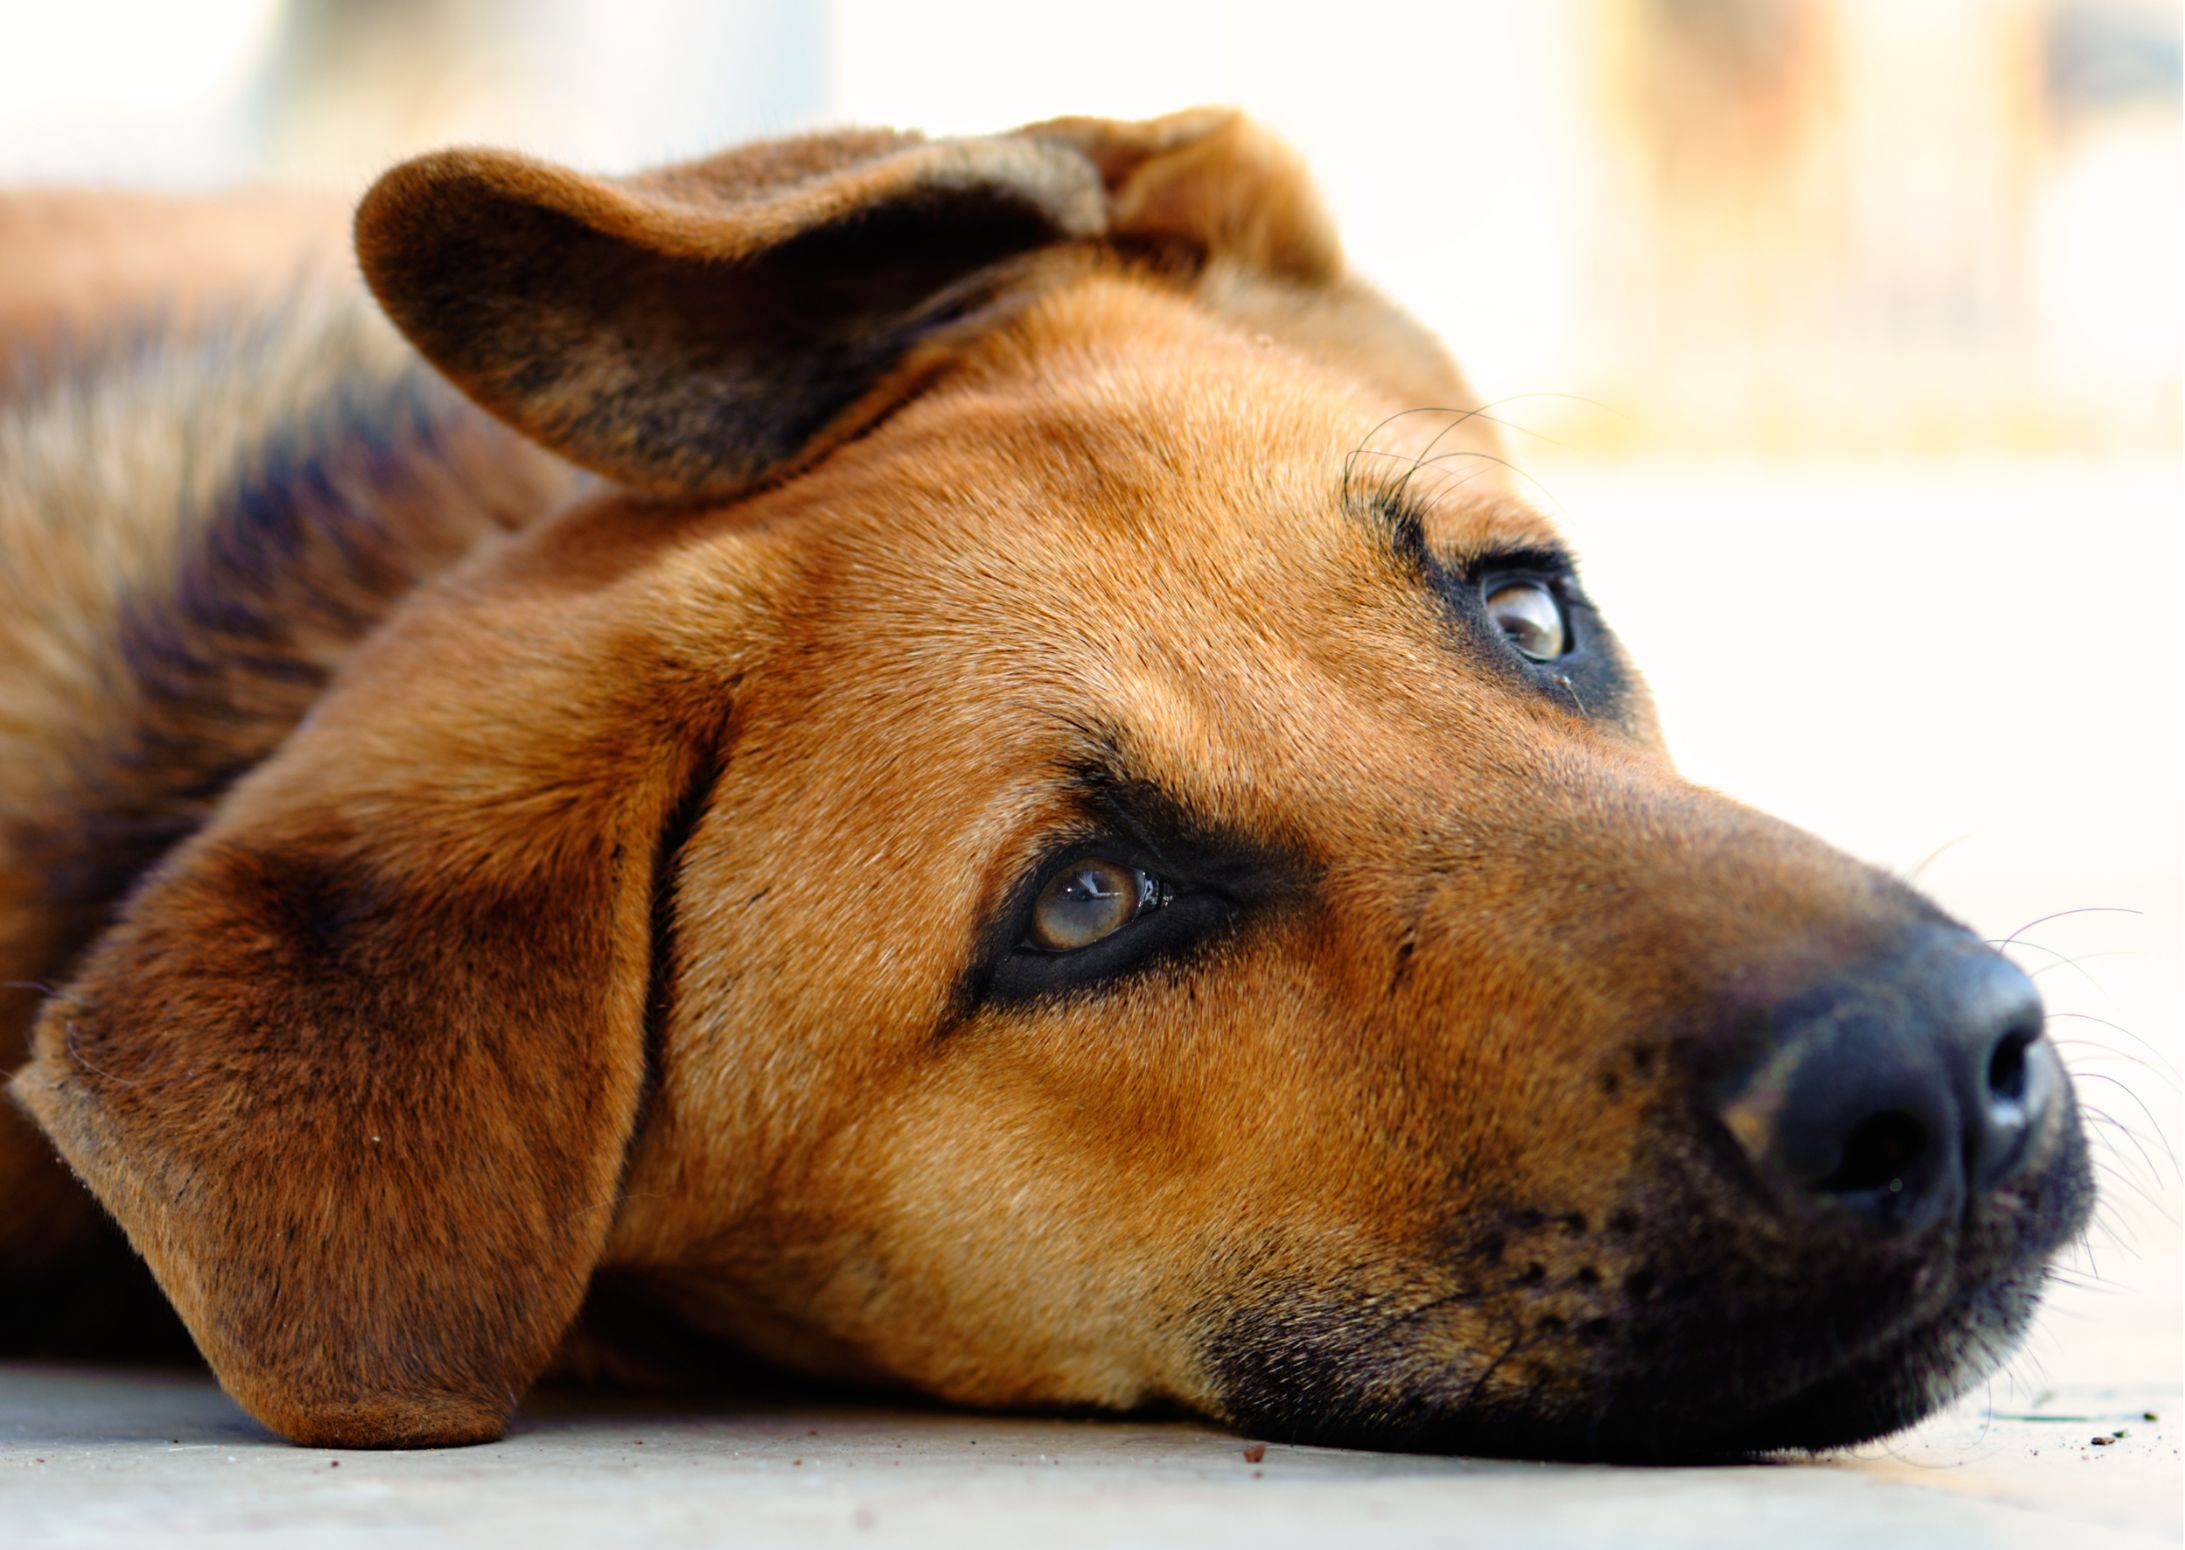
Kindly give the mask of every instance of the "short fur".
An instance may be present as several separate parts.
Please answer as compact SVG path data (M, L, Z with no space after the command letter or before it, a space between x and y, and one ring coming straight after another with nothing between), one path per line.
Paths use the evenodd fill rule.
M2089 1187L2068 1105L2037 1140L2040 1162L1997 1211L1882 1246L1792 1228L1725 1164L1693 1101L1752 1055L1754 1013L1791 990L1851 974L1932 908L1888 878L1682 779L1667 762L1643 687L1579 603L1592 646L1571 674L1534 681L1480 644L1457 579L1480 558L1558 543L1505 479L1489 422L1437 343L1347 271L1303 175L1258 129L1215 111L936 143L892 132L810 136L618 181L513 156L447 152L395 169L356 218L364 278L417 354L326 275L308 224L172 327L60 337L64 308L0 310L36 348L0 442L0 1033L28 1038L0 1120L0 1292L30 1327L114 1271L94 1195L148 1266L221 1382L285 1435L323 1445L430 1445L495 1438L609 1271L663 1315L789 1367L903 1383L973 1404L1133 1407L1158 1401L1292 1436L1590 1455L1821 1445L1900 1426L1973 1379L2026 1323L2045 1258L2082 1221ZM1217 881L1220 916L1176 950L1091 985L1045 989L1009 965L1028 879L1071 844L1119 846ZM141 316L135 278L68 327Z

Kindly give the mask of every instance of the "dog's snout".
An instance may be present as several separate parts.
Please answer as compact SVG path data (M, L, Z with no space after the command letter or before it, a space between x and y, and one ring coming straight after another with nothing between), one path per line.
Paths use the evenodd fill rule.
M1912 1233L1975 1210L2026 1165L2047 1113L2064 1098L2065 1082L2055 1051L2044 1035L2041 1004L2031 980L2009 962L1958 932L1923 928L1906 948L1867 960L1821 987L1790 997L1764 1014L1763 1049L1719 1104L1720 1118L1787 1212L1825 1215L1882 1234Z

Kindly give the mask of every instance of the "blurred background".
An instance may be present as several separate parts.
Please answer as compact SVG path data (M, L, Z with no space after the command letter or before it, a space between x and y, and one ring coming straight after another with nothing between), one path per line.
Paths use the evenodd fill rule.
M282 178L357 187L396 156L453 141L499 142L604 171L694 155L739 139L849 121L971 133L1071 111L1137 117L1205 101L1238 103L1288 136L1314 164L1356 264L1445 335L1511 431L1509 454L1586 555L1591 586L1653 680L1686 771L1919 879L2039 975L2100 1136L2106 1216L2012 1383L2024 1404L2049 1380L2177 1374L2183 762L2181 758L2181 284L2180 20L2170 0L1504 0L1415 5L1124 0L1063 8L947 0L192 0L192 4L0 3L0 178L199 186Z

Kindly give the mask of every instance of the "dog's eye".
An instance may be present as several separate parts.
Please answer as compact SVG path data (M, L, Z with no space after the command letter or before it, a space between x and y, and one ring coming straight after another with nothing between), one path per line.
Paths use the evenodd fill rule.
M1535 661L1547 661L1562 656L1568 648L1569 631L1560 602L1547 586L1533 581L1490 582L1484 597L1489 617L1521 655Z
M1145 871L1100 859L1089 859L1068 866L1045 885L1035 902L1028 938L1032 945L1054 953L1084 948L1113 934L1160 901L1160 883Z

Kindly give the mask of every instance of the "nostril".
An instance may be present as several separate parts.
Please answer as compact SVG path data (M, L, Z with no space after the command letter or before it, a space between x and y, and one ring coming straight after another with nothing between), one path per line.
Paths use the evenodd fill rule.
M1968 1126L1965 1161L1968 1178L1976 1194L1982 1197L2023 1170L2035 1154L2033 1139L2059 1097L2059 1067L2042 1031L2042 1020L2037 1011L2014 1018L1989 1051L1985 1069L1986 1096L1974 1122Z
M1901 1110L1891 1110L1862 1119L1848 1134L1837 1168L1819 1183L1820 1190L1837 1195L1863 1194L1887 1189L1901 1193L1907 1177L1916 1169L1930 1145L1928 1128L1918 1117Z
M2008 1033L1997 1043L1990 1057L1987 1074L1987 1084L1990 1099L2014 1106L2022 1105L2026 1097L2028 1053L2038 1033L2021 1028Z

